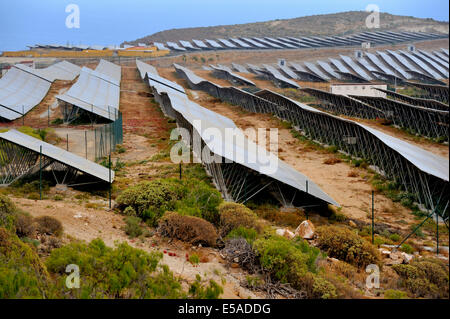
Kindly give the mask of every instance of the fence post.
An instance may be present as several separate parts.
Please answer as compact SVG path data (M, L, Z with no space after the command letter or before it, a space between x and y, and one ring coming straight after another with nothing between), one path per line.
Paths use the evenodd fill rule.
M374 244L374 192L372 189L372 244Z
M111 154L109 154L109 207L111 210L111 191L112 187L111 178L111 165L112 167L111 160Z
M40 173L39 184L40 196L40 200L42 200L42 145L40 145L40 154L39 159Z
M436 247L436 252L438 256L439 253L439 215L436 210L436 242L437 246Z
M307 221L309 219L309 215L306 209L305 212L305 216ZM306 193L308 193L309 183L308 185L308 180L306 180Z
M48 104L48 125L46 126L50 126L50 107Z

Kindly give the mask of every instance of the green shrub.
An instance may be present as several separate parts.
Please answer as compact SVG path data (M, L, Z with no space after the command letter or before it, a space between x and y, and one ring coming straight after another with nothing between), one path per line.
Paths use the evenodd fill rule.
M246 239L247 242L251 244L255 241L258 235L257 231L255 229L251 228L246 228L242 226L238 226L240 227L234 229L230 231L226 237L226 239L238 238L242 238Z
M401 240L401 236L399 234L393 233L395 234L392 234L388 237L394 242L399 242Z
M37 217L35 220L37 224L37 231L42 234L53 235L58 236L62 235L63 231L63 227L60 221L53 217L49 216L40 216L42 217Z
M129 206L125 208L123 212L126 216L136 216L136 212L134 208L130 206Z
M302 279L309 271L316 272L316 267L315 262L320 252L317 248L311 247L302 240L291 241L283 237L274 235L267 238L262 238L255 241L253 245L258 256L262 267L267 271L273 279L286 283L290 283L296 288L300 288L302 284Z
M194 253L188 256L190 257L188 259L190 263L194 265L198 265L200 261L200 259L198 255L199 254Z
M414 251L413 247L408 244L404 243L405 244L402 244L400 248L401 250L402 251L406 253L410 254L414 253Z
M221 232L224 237L232 230L240 227L251 228L255 229L258 233L262 231L262 226L258 219L257 215L248 208L241 204L229 202L223 202L219 207Z
M5 196L0 194L0 227L5 227L5 228L10 230L14 230L14 226L15 218L17 212L17 208L8 197Z
M219 285L213 280L210 280L208 286L203 286L202 284L200 274L199 276L197 273L195 282L191 285L189 290L190 298L201 299L218 299L219 297L223 292L223 288Z
M384 292L384 298L387 299L408 299L408 295L406 292L398 290L389 289Z
M318 245L320 249L324 251L330 256L352 264L358 267L364 267L370 264L380 264L381 257L378 251L375 247L352 231L345 227L333 226L322 226L317 228L318 238Z
M0 228L0 299L12 298L16 299L29 298L44 298L49 297L49 283L50 279L45 267L41 262L37 254L26 244L17 238L17 236L4 228Z
M144 219L148 219L148 214L149 216L152 212L154 216L153 225L156 226L156 222L163 213L168 210L173 210L175 207L175 202L182 197L182 190L176 186L172 180L165 180L161 179L148 182L139 183L123 191L117 198L117 202L120 208L125 209L126 207L130 207L134 209L139 217Z
M218 236L216 230L212 224L205 220L194 216L182 216L175 212L166 212L159 222L158 232L163 236L174 238L193 244L205 244L209 246L215 246Z
M401 278L399 285L405 288L416 297L435 298L449 298L449 274L448 269L444 263L440 260L432 258L423 258L419 260L414 260L409 264L405 265L403 264L391 266Z
M141 219L137 217L133 216L130 216L126 218L125 232L130 238L135 238L140 236L143 234L143 230L140 226Z
M336 288L332 283L325 279L319 276L314 276L314 280L311 299L312 298L319 299L333 299L337 298L337 293Z
M131 247L126 243L122 243L114 248L107 247L101 239L96 239L89 243L75 242L53 250L46 262L48 270L58 275L57 288L65 298L165 298L169 299L186 297L181 288L179 280L174 277L167 266L159 265L163 253L155 252L148 253L142 250ZM65 285L66 274L65 269L68 264L77 264L80 268L81 279L79 289L68 289Z
M220 193L216 189L202 181L196 179L180 180L171 178L169 179L161 179L140 183L127 189L119 195L116 200L121 210L131 207L136 211L136 215L144 220L151 226L157 226L159 218L167 211L178 211L180 214L199 217L207 220L213 223L218 223L219 217L217 207L222 201Z

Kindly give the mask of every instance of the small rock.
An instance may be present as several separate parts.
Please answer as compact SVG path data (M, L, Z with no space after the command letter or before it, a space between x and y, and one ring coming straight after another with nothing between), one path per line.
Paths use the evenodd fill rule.
M413 258L414 256L410 254L408 254L404 252L402 252L403 260L405 264L409 264Z
M305 220L299 225L295 231L295 236L298 236L303 238L304 239L313 239L313 237L315 233L315 228L312 222L308 220Z
M295 236L294 233L293 233L287 229L277 229L276 232L277 235L285 237L289 239L293 238Z
M351 220L349 222L349 226L353 228L356 228L357 226L355 222Z
M237 257L232 260L236 263L240 262L239 261L239 258Z
M381 254L384 258L388 258L391 252L391 251L380 248L379 250Z

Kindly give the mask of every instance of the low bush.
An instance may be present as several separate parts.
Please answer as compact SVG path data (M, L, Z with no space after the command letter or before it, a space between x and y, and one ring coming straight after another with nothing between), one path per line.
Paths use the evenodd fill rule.
M16 234L21 238L26 237L30 237L35 232L36 228L36 224L31 216L27 214L23 213L18 213L15 219L15 224Z
M193 244L205 244L209 246L215 246L218 236L216 230L212 224L205 220L198 217L180 215L175 212L166 212L159 221L158 232L163 236L174 238Z
M13 299L32 298L44 298L49 297L49 283L50 279L45 267L41 262L38 256L28 244L22 242L16 235L4 228L0 228L0 299L13 298Z
M143 230L140 225L141 219L137 217L133 216L130 216L126 218L125 233L131 238L135 238L140 236L143 234Z
M3 227L10 230L14 230L14 226L17 210L17 208L13 203L7 196L3 195L0 194L0 227Z
M324 251L330 256L349 263L358 267L364 267L370 264L381 264L381 258L377 249L368 242L349 229L344 227L334 226L321 226L317 228L318 238L318 245L320 249Z
M259 258L262 268L269 273L272 278L283 283L291 283L295 289L301 289L303 285L303 277L309 272L317 272L316 261L320 253L319 249L310 246L305 241L298 239L291 241L283 237L274 235L267 238L262 238L255 241L253 246Z
M234 229L241 227L250 228L254 229L258 232L262 232L262 224L258 219L257 215L244 205L236 203L230 202L224 202L219 206L221 234L225 236Z
M37 231L42 234L44 234L58 236L62 235L63 231L63 227L60 221L53 217L49 216L43 216L35 218L35 220L37 224Z
M140 217L151 226L157 226L159 218L167 211L178 211L180 214L199 217L207 220L217 225L219 218L217 207L222 201L220 193L216 189L204 182L196 179L182 180L171 178L167 179L159 179L148 182L143 182L131 187L127 189L118 196L116 200L121 210L131 212L131 208L135 211L137 216Z
M304 212L300 210L285 212L280 211L279 207L271 205L261 205L254 208L253 210L259 217L269 221L273 223L278 226L285 226L295 228L299 227L297 226L306 219Z
M148 253L130 246L126 243L122 243L114 248L107 247L102 240L96 239L89 243L75 242L52 251L46 263L48 270L59 275L57 286L62 295L67 298L181 298L186 297L181 288L179 280L174 277L167 266L161 266L159 263L162 258L162 254L157 252ZM66 267L69 263L79 265L82 278L79 289L69 289L64 285L67 276Z
M390 289L389 289L384 292L384 298L387 299L408 299L408 295L406 292L398 290Z
M197 273L195 282L190 286L189 292L190 298L199 299L218 299L219 297L223 292L223 288L219 285L213 280L209 280L208 286L204 286L202 283L200 275L198 275Z
M409 264L392 265L392 267L401 279L400 286L406 288L414 297L437 298L443 298L447 299L449 296L449 272L445 263L440 260L432 258L423 258L419 260L415 260Z
M238 226L240 227L234 229L229 232L225 239L240 238L244 238L247 242L251 244L255 241L258 236L258 234L256 230L252 228L246 228L242 226Z

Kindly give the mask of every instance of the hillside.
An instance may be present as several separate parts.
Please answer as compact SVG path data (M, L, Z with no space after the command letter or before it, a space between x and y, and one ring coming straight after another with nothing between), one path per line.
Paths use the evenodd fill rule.
M365 20L369 13L362 11L352 11L340 13L321 15L308 16L290 19L280 19L264 22L230 25L191 28L173 29L158 32L154 34L124 43L131 44L137 44L138 42L169 41L226 37L245 36L276 36L341 35L370 30L365 25ZM447 22L442 22L431 19L424 19L407 16L392 15L388 13L380 13L380 30L432 32L449 33L449 26Z

